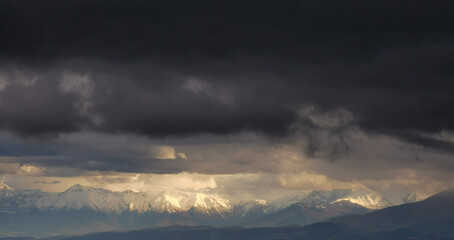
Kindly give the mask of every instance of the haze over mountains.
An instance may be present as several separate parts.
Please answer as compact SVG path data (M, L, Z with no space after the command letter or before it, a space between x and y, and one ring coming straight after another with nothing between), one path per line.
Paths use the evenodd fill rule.
M410 240L454 240L454 190L450 190L435 195L423 201L378 209L372 212L355 215L349 215L327 220L328 221L302 226L260 227L251 228L237 227L223 227L217 228L206 226L173 226L141 230L97 233L85 235L52 237L42 239L93 240L114 240L127 239L131 240L166 239L172 240L183 239L191 240L218 239L252 239L256 240L279 239L331 240ZM305 218L306 212L296 212L300 218ZM17 240L30 240L34 238L17 238ZM294 210L294 204L285 210ZM336 195L331 193L325 192L321 195ZM81 186L75 186L71 191ZM272 214L267 217L277 217ZM320 196L320 191L316 195ZM351 204L346 201L341 202ZM338 202L329 205L337 204Z
M330 218L347 214L368 212L372 209L379 209L392 205L387 199L378 193L368 189L341 189L330 191L302 191L297 194L270 201L259 199L229 199L216 194L205 192L173 191L151 192L135 192L131 191L115 192L104 189L87 187L75 185L60 193L50 193L37 190L16 190L4 184L0 189L0 231L36 234L53 233L83 233L104 230L122 230L173 225L171 224L225 226L241 224L245 226L278 226L290 224L298 224L305 225Z

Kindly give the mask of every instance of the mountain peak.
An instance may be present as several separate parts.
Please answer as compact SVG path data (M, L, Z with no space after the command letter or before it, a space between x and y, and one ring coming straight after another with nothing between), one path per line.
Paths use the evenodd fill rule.
M15 190L7 185L5 184L1 184L0 187L0 197L2 198L12 196L10 195L14 194Z
M417 202L423 200L423 197L419 194L416 192L411 192L409 193L405 196L402 198L402 202L405 203L410 203Z
M66 191L82 190L86 188L86 187L83 186L79 184L76 184L72 186L67 189Z
M333 202L344 201L348 201L355 204L371 209L379 209L391 206L392 205L390 201L382 195L370 189L366 188L363 188L359 189L354 189L346 196L338 199Z
M111 191L106 189L100 188L91 187L87 186L84 186L80 184L75 184L64 191L64 192L79 191L90 191L97 190L105 192L113 192Z
M129 191L121 192L116 192L101 188L95 188L75 184L63 192L59 193L42 193L21 195L22 190L16 191L5 185L0 185L0 192L2 197L9 197L15 195L19 197L25 196L30 199L26 201L28 207L35 207L42 210L47 209L91 209L96 211L112 213L120 213L124 211L136 211L140 213L148 212L175 213L188 211L192 209L207 214L221 214L240 209L243 211L261 211L264 213L276 212L296 203L300 203L309 206L326 206L341 201L348 201L370 209L376 209L388 206L386 199L380 194L370 190L361 190L339 189L331 191L304 191L291 196L276 200L269 201L252 199L245 199L239 202L221 196L215 193L172 190L158 192L137 193Z
M4 184L0 184L0 190L14 190L14 189L10 187L6 184L2 183Z

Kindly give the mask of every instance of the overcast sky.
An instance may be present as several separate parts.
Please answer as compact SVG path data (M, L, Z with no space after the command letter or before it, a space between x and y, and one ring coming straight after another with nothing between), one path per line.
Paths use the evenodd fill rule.
M172 1L2 0L0 4L0 165L1 181L18 188L35 188L51 191L60 191L75 183L121 190L130 189L141 191L157 186L162 188L213 189L232 194L258 194L266 189L326 189L365 186L387 193L414 191L427 195L454 186L454 67L454 1L366 1L362 0L334 1L327 0L311 1Z

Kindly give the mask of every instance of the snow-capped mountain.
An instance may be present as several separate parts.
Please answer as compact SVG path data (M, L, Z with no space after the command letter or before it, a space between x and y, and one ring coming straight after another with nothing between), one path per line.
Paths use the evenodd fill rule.
M62 193L52 194L45 194L40 198L37 199L35 203L35 207L42 210L74 209L78 210L86 208L109 213L119 213L128 209L129 205L123 201L123 193L109 191L104 189L83 187L79 185L74 185Z
M275 200L251 199L234 200L214 193L173 190L169 191L145 192L135 192L131 191L117 192L104 189L75 185L60 193L50 193L37 190L16 190L6 185L0 185L0 233L3 227L10 229L14 228L16 223L29 221L30 226L36 226L33 231L39 232L43 226L39 227L42 218L60 219L61 227L55 226L52 230L59 230L63 225L67 228L89 225L91 226L108 225L108 229L128 229L170 225L175 224L185 224L194 225L199 224L220 226L225 225L246 224L257 225L254 219L261 219L265 216L284 211L294 205L300 206L297 216L291 216L297 220L299 213L303 218L305 210L312 215L320 211L315 209L326 209L322 215L314 216L307 220L298 222L308 222L323 219L327 216L337 216L341 214L356 213L352 211L383 208L390 205L389 201L378 193L368 189L342 189L330 191L302 191Z
M339 202L346 201L370 209L379 209L393 205L384 196L372 190L365 188L361 188L359 189L337 189L330 191L302 191L294 195L279 199L270 203L267 208L267 211L271 212L282 209L296 203L308 206L320 206L322 207Z
M361 188L363 189L358 189L348 190L344 192L345 196L335 200L330 203L333 203L343 201L347 201L361 206L370 209L379 209L391 206L392 205L390 201L380 194L376 192L369 189Z
M57 210L62 209L71 210L79 210L84 208L109 213L120 213L126 211L136 211L140 213L153 211L154 212L168 213L183 212L187 211L191 209L195 209L208 214L213 211L220 213L231 211L236 206L242 206L246 211L258 206L262 206L268 212L276 211L297 203L314 206L331 204L341 201L347 201L371 209L379 209L392 205L389 201L380 194L368 189L339 189L331 191L302 191L290 196L271 201L256 199L236 201L232 201L215 194L199 192L179 191L163 191L158 193L138 192L127 191L123 192L115 192L104 189L88 187L84 187L80 185L75 185L63 192L59 193L47 193L36 190L22 190L16 191L6 185L0 186L0 199L4 200L1 204L8 200L16 200L17 207L23 209L36 208L42 210ZM414 196L410 196L407 198L414 198Z
M411 192L409 193L402 198L402 202L405 203L411 203L420 201L424 199L424 197L420 194L416 192Z
M181 191L164 191L156 194L152 193L136 192L129 191L121 192L115 192L104 189L88 187L84 187L80 185L75 185L60 193L47 193L35 190L16 191L4 184L0 190L0 199L5 201L0 202L1 205L7 200L17 202L16 208L24 211L32 209L47 210L75 210L88 209L100 212L119 214L126 211L134 211L139 213L150 212L171 213L182 212L194 209L207 214L214 211L220 213L230 211L232 207L229 201L215 194L211 194Z
M1 205L8 200L14 200L18 208L23 210L35 208L41 210L73 210L90 209L96 211L108 213L121 213L127 211L135 211L139 213L150 212L170 213L183 212L195 209L203 213L209 214L212 212L222 213L229 212L235 207L241 206L247 211L258 206L263 207L265 212L273 212L287 207L293 204L298 203L310 206L321 206L334 203L341 201L346 201L371 209L380 209L391 205L387 199L378 193L368 189L341 189L330 191L302 191L290 196L271 201L256 199L233 201L212 193L181 191L164 191L156 193L146 192L134 192L130 191L120 192L116 192L98 188L86 187L79 185L75 185L60 193L47 193L36 190L15 190L4 184L0 189L0 199L2 199Z
M8 198L9 197L13 194L14 194L14 189L5 184L1 184L3 185L0 185L0 199Z
M203 213L208 214L214 211L214 212L221 213L230 211L232 207L229 200L223 198L215 194L209 194L196 192L180 191L163 191L156 195L148 194L149 198L148 209L142 207L142 211L148 211L152 210L158 212L166 212L170 213L181 212L189 211L191 209L195 209ZM133 200L132 203L138 202Z

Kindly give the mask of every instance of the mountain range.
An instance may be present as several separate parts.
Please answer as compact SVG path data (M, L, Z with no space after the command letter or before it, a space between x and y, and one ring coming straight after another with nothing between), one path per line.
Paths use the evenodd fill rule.
M317 223L304 226L290 225L278 227L238 227L186 226L176 225L164 227L127 231L114 231L72 236L59 236L39 238L41 240L120 240L124 239L135 240L147 240L158 239L179 240L183 239L190 240L211 240L215 239L230 240L236 239L255 240L288 239L323 240L444 240L454 240L454 190L449 190L435 195L422 201L379 209L361 214L341 216ZM21 237L17 238L0 238L0 240L39 240L36 238ZM296 210L291 207L285 210ZM343 203L352 204L342 200ZM296 215L301 214L297 210ZM299 216L304 217L304 214Z
M28 235L41 236L45 234L79 234L99 231L122 230L128 230L155 227L169 226L174 224L191 225L230 226L234 225L251 226L279 226L291 224L297 224L304 225L348 214L356 214L369 212L374 209L379 209L392 205L387 199L378 193L366 188L354 189L338 189L330 191L303 191L271 201L260 199L245 199L239 200L231 199L209 192L172 191L150 192L135 192L131 191L117 192L99 188L86 187L79 185L75 185L63 192L57 193L44 192L37 190L16 190L5 185L0 185L0 232L4 235Z

